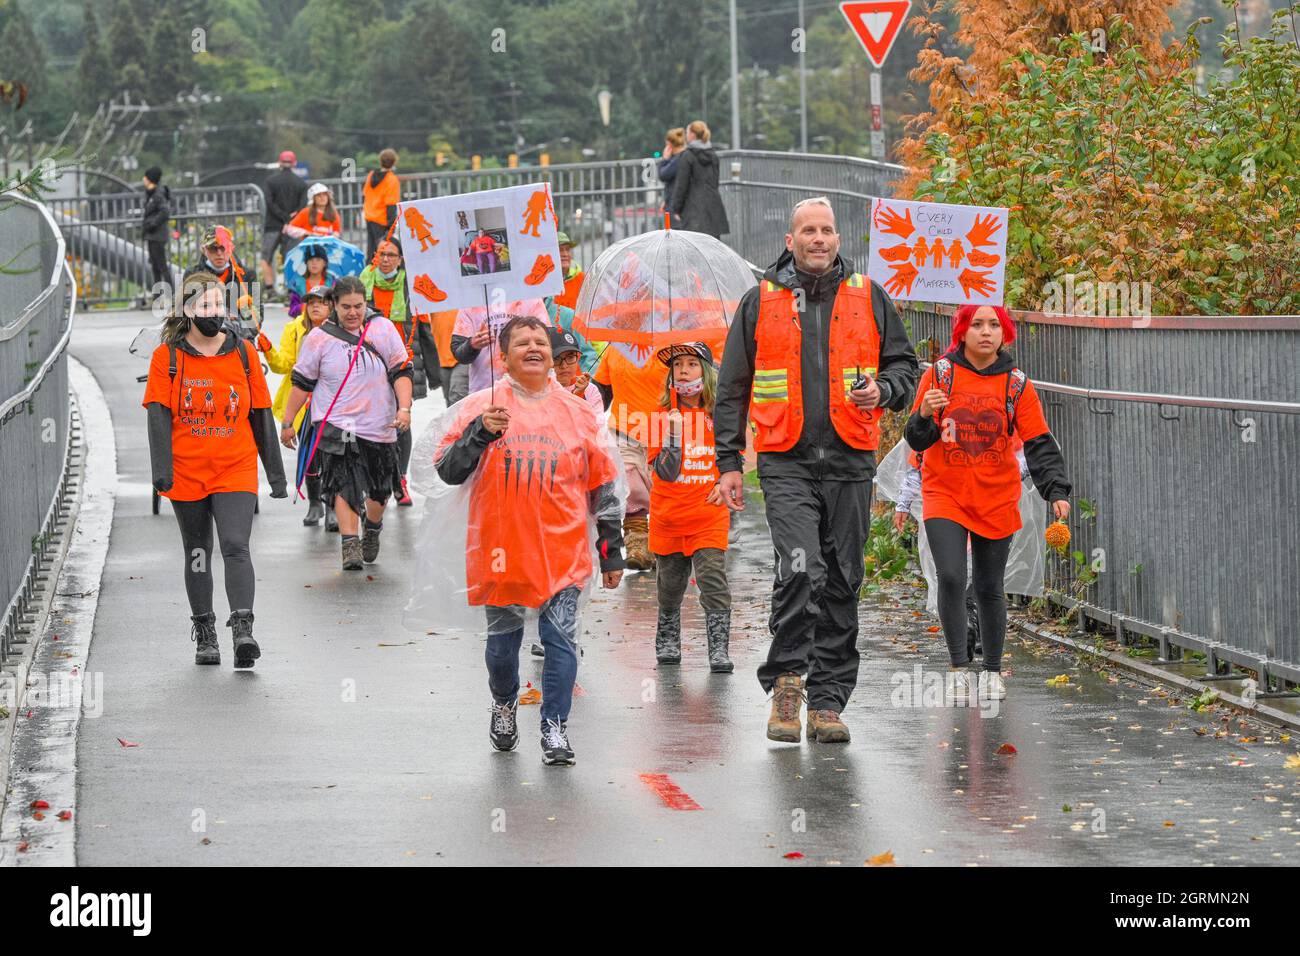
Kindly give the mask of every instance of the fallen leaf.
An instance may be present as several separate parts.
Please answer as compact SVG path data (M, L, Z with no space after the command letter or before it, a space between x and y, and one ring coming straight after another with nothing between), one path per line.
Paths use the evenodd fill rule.
M211 845L211 838L205 837L199 841L201 845Z
M50 809L50 804L42 798L34 801L30 804L30 808L35 809Z
M1286 769L1293 770L1300 770L1300 755L1291 755L1286 760L1284 765Z
M124 748L129 748L140 747L139 743L126 740L122 738L117 738L118 743Z
M29 844L27 841L22 841L24 842L19 843L17 848L17 852L22 853L27 852Z
M804 858L804 854L798 851L788 852L789 853L784 854L784 859L800 859Z
M518 703L521 705L529 705L540 704L542 697L541 692L536 688L530 688L520 695Z
M1171 828L1175 827L1175 822L1167 820L1162 823L1165 828Z
M32 816L35 820L39 821L45 818L44 814L39 811L35 811Z
M61 811L57 814L57 818L62 821L66 821L71 820L73 816L72 812L68 810L63 810L65 811Z
M872 857L866 861L865 865L870 866L892 866L896 865L894 856L891 849Z
M1009 743L1004 743L996 749L996 754L1001 755L1013 755L1018 752L1016 748Z
M941 630L940 626L929 626L926 630L930 633L936 633Z
M1045 683L1050 686L1062 686L1070 684L1070 678L1068 674L1062 674L1051 678L1047 679Z

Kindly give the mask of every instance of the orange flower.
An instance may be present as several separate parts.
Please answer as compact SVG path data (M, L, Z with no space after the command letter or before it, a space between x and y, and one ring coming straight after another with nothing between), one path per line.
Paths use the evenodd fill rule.
M1059 553L1063 553L1070 543L1071 537L1068 527L1062 521L1057 521L1047 527L1045 531L1045 539L1047 544Z

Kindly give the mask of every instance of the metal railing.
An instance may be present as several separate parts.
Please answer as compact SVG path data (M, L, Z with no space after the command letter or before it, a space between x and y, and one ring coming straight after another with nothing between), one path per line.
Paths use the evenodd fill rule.
M54 219L42 205L12 193L0 196L0 342L0 603L0 663L22 642L32 622L39 576L47 570L67 489L70 419L66 351L76 307L75 287L65 256L65 245Z
M836 206L845 253L861 265L865 260L868 199L889 193L890 185L903 171L902 167L857 158L743 150L720 151L720 189L732 230L724 240L749 260L766 265L781 251L791 205L806 196L826 194ZM576 243L575 260L588 266L610 244L627 237L662 227L664 194L654 159L495 169L404 173L399 176L403 200L458 194L532 182L550 182L559 225ZM65 236L82 304L127 306L140 303L152 279L139 223L145 198L142 189L51 200L49 204ZM234 235L238 255L251 268L259 255L266 203L260 186L246 184L174 189L169 263L180 270L198 260L200 235L212 224L226 225ZM364 248L366 244L363 199L364 175L319 180L329 186L341 218L342 238Z
M1211 671L1225 661L1260 672L1260 691L1267 693L1274 677L1300 684L1300 464L1300 316L1198 318L1188 327L1173 319L1101 319L1020 315L1015 359L1040 390L1048 421L1064 452L1075 500L1072 551L1080 551L1084 567L1099 569L1095 583L1078 587L1080 568L1072 558L1049 562L1049 584L1061 593L1078 595L1082 615L1126 633L1142 633L1159 641L1163 661L1177 648L1206 653ZM913 339L948 343L949 315L907 308ZM1097 515L1090 521L1079 514L1078 499L1090 501Z
M51 199L46 203L63 233L81 304L127 307L142 302L144 293L151 287L152 277L141 229L141 217L146 195L142 190ZM240 260L253 269L260 249L265 203L260 188L250 185L171 189L172 207L168 260L173 272L182 271L199 260L202 234L215 224L230 228Z
M892 195L892 184L907 171L901 166L851 157L743 150L723 151L720 187L731 231L724 241L745 258L761 267L773 262L782 249L791 210L796 201L825 194L835 209L842 254L851 259L858 271L866 271L869 224L869 202L872 198Z

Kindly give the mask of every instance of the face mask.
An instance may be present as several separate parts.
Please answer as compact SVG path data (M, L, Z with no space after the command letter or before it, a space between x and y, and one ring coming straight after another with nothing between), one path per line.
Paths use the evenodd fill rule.
M704 386L703 379L699 378L692 381L685 382L679 381L674 381L674 387L679 396L693 396L702 392Z
M193 325L203 336L211 338L217 335L220 331L224 322L224 317L220 316L202 317L195 317L191 320Z
M386 280L391 280L395 278L399 270L398 268L395 268L388 272L379 271L379 275Z

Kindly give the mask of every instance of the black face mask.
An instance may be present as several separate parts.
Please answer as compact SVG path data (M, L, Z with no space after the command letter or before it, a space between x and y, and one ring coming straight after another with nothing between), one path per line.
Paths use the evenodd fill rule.
M211 338L216 336L221 330L225 317L217 316L212 317L194 317L190 320L194 326L203 336Z

